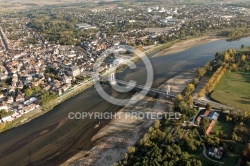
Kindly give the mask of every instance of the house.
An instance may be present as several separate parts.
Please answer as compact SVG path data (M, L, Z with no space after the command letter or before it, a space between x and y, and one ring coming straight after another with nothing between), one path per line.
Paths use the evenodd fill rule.
M9 96L7 99L6 103L10 104L14 102L14 100L12 96Z
M37 101L37 98L33 97L30 98L30 99L24 102L25 105L29 105Z
M23 89L23 84L20 80L17 84L17 88L19 89Z
M96 29L97 27L91 25L86 23L79 23L81 24L76 24L76 27L80 29L87 29L85 30L90 29Z
M3 100L5 97L2 92L1 94L0 92L0 100Z
M59 97L60 96L62 95L62 89L57 89L57 93Z
M208 153L209 155L218 159L220 159L222 157L223 153L223 147L218 148L212 147L214 148L209 149Z
M65 92L70 88L70 84L67 84L62 87L63 92Z
M220 115L216 112L212 111L213 112L210 112L207 116L208 119L212 121L212 120L217 121L217 120L219 116Z
M22 108L25 114L26 113L27 113L33 110L39 106L40 105L33 104L31 104Z
M7 122L12 121L13 118L11 116L8 116L1 118L0 123L4 123Z
M0 105L0 110L8 110L8 107L5 102L2 102Z
M69 75L74 77L80 75L80 70L78 66L72 66L74 67L70 67L67 72L68 72Z
M206 130L206 135L209 135L214 126L216 121L214 120L212 120L209 125L207 129Z
M4 74L5 73L0 73L0 80L4 80L8 78L8 75Z
M16 102L23 102L25 100L22 94L18 93L18 95L16 97Z
M22 108L24 113L27 113L31 111L32 109L30 107L26 106Z
M72 77L68 77L65 75L64 74L63 81L64 83L69 84L71 83L72 79Z
M50 91L51 87L50 85L46 85L48 86L44 87L44 90L48 91L49 89Z
M210 123L208 127L205 132L206 135L209 135L213 128L215 124L218 119L219 115L220 114L214 111L211 111L203 109L199 112L199 114L196 119L197 120L195 120L198 125L200 124L201 118L205 118L209 120Z

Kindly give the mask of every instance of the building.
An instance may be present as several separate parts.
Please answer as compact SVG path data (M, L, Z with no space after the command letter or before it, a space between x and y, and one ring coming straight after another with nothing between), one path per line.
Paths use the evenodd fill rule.
M208 153L209 155L218 159L220 159L222 157L223 153L223 148L221 147L219 148L213 148L209 149Z
M87 29L85 30L90 29L96 29L97 27L91 25L86 23L82 23L80 24L76 24L76 27L80 29Z
M68 75L75 77L76 76L80 75L80 70L78 66L72 66L74 67L70 67L67 71Z
M0 105L0 110L4 110L8 111L8 107L5 102L2 102Z
M65 75L63 77L63 82L67 84L71 84L72 78L73 77L69 77Z
M16 98L16 102L24 102L25 99L24 99L23 95L19 93Z
M195 121L196 121L196 122L199 126L201 119L201 118L205 118L209 120L210 123L208 127L205 132L206 135L209 135L213 128L215 124L218 119L219 115L217 112L213 111L211 111L203 109L204 110L201 110Z
M152 10L153 9L149 8L148 7L147 12L151 13L149 12L152 12Z

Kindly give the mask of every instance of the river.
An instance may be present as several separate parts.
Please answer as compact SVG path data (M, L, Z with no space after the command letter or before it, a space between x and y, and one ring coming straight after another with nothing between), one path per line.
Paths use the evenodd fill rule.
M0 149L0 166L19 165L57 165L83 149L88 149L92 147L91 137L97 133L100 128L106 125L109 121L102 120L101 125L95 129L95 127L97 120L86 119L82 120L72 120L68 119L68 112L101 112L106 111L115 112L122 108L104 101L97 93L93 87L92 87L87 90L64 102L45 114L25 124L0 134L0 140L1 144ZM202 66L206 63L214 58L215 53L230 48L240 48L241 44L250 45L250 38L243 38L237 41L228 42L224 40L220 40L211 42L191 48L185 51L173 54L150 58L153 65L154 73L154 87L158 86L164 81L185 71ZM137 62L136 64L138 68L137 70L126 72L125 79L128 80L132 79L137 81L140 84L144 84L146 77L146 72L142 62ZM124 98L128 97L128 93L119 97Z

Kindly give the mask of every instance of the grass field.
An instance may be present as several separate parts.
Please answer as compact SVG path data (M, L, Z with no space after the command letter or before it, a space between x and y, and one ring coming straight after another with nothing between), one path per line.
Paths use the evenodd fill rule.
M250 51L250 47L249 46L245 46L245 47L237 50L238 53L249 53Z
M218 120L215 125L213 129L213 132L223 132L224 137L226 137L228 139L232 138L231 137L234 126L234 124L230 122L227 122L223 120Z
M214 99L222 103L224 103L245 111L250 111L250 72L231 72L233 73L228 73L224 75L220 81L216 86L214 91L211 96Z

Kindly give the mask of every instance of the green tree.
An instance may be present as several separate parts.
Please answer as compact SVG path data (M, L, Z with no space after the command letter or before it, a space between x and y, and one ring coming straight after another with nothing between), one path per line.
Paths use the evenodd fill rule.
M242 152L244 157L246 157L247 160L250 161L250 143L247 143L244 147Z
M33 89L35 93L37 93L41 91L41 88L39 86L35 86L31 89Z
M226 52L224 55L224 60L227 61L230 59L230 55Z
M209 125L210 124L208 119L203 117L202 117L200 121L200 125L202 128L204 132L205 133Z
M192 82L195 86L196 85L199 83L199 79L198 78L194 78Z
M232 135L232 140L237 141L238 141L238 137L236 133L234 131Z
M135 153L135 147L128 147L128 153Z
M155 129L159 129L160 125L160 120L158 119L157 118L154 122L153 126Z
M194 91L195 87L194 84L191 83L186 86L188 87L186 87L184 92L185 96L187 96L192 95L190 94Z
M203 67L202 67L198 69L196 74L198 78L200 78L206 73L206 69Z
M243 54L241 57L241 61L245 61L247 57L247 56Z
M212 105L209 103L207 103L205 107L206 110L210 111L212 109Z
M29 88L25 90L25 97L27 97L27 98L31 96L33 93L32 89L29 89Z

